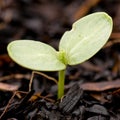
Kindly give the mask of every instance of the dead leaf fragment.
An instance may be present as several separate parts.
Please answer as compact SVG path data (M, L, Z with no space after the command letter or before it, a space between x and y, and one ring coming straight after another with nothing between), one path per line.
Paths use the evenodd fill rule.
M18 90L19 86L20 85L12 85L4 83L0 83L0 90L9 91L14 91Z
M90 91L98 91L99 92L111 89L120 88L120 79L114 81L100 82L94 83L96 82L90 83L92 82L88 83L84 83L81 85L80 86L83 90Z

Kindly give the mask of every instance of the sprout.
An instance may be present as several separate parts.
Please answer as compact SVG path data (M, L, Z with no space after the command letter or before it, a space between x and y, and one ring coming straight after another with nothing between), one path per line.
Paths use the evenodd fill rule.
M86 16L76 21L73 25L71 30L64 33L60 41L59 47L59 51L57 51L52 47L44 43L38 41L28 40L19 40L13 41L9 44L7 48L9 56L17 63L22 66L32 70L41 71L59 71L58 90L58 98L61 98L64 94L64 90L65 72L67 65L74 65L79 64L89 59L90 58L100 50L105 44L109 38L110 35L112 31L112 27L113 25L112 20L110 16L104 12L98 12Z

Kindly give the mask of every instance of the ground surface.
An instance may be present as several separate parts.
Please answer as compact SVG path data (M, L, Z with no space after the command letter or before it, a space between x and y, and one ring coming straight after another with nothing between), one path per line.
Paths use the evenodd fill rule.
M119 105L120 97L120 0L16 0L0 0L0 119L3 120L120 120L120 103ZM31 76L32 71L28 70L17 65L8 57L6 49L7 44L12 41L18 39L32 39L44 42L51 45L57 49L59 41L62 35L66 30L70 29L73 22L78 19L90 13L96 12L97 11L105 11L113 18L114 26L112 34L108 42L101 51L88 61L80 65L71 67L69 66L66 71L65 96L61 100L57 100L56 96L57 90L57 86L55 82L47 79L49 78L47 77L36 74L34 74L34 78L32 86L32 90L28 93L29 83ZM57 72L46 72L46 74L57 79Z

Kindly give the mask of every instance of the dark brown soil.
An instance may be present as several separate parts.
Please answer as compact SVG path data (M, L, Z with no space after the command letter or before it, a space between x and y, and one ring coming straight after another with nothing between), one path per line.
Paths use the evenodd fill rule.
M120 97L120 0L0 0L0 119L3 120L120 120L120 103L119 105ZM89 60L79 65L75 66L69 66L66 71L65 92L65 96L61 100L57 100L57 86L55 82L42 75L34 74L29 70L21 67L16 64L11 60L7 54L6 48L8 43L14 40L19 39L31 39L44 42L51 45L58 50L59 41L62 35L65 31L70 29L73 22L82 17L90 13L96 12L97 11L104 11L108 13L113 19L114 24L113 31L108 42L103 49L99 51L96 55ZM43 72L46 74L57 79L57 72ZM33 75L32 91L28 92L29 88L29 82L32 75Z

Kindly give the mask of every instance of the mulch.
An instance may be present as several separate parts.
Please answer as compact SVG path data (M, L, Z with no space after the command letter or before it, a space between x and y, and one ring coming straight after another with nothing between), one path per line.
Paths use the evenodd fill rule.
M120 31L120 1L118 0L52 0L0 0L0 119L3 120L120 120L120 103L119 105L120 97ZM27 69L21 67L12 61L8 56L6 48L9 42L18 39L31 39L43 42L48 44L58 49L59 40L65 31L70 29L73 22L82 17L86 15L98 11L104 11L108 13L113 19L114 24L112 33L106 45L94 56L89 60L79 65L75 66L68 66L66 71L65 90L65 95L61 99L57 100L57 85L53 78L57 79L58 77L57 72L44 72L44 74L38 73L37 72L33 74L33 72ZM30 84L30 79L32 79L32 84ZM30 85L31 87L31 91L29 91Z

